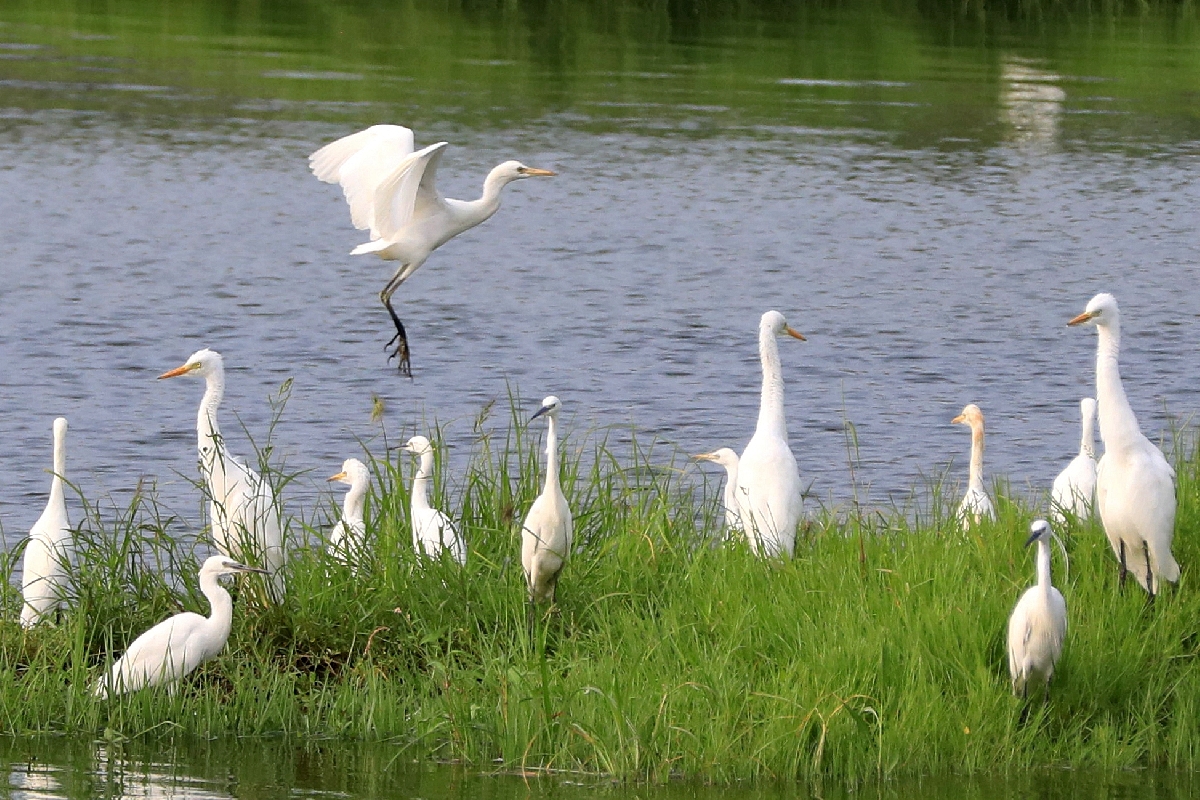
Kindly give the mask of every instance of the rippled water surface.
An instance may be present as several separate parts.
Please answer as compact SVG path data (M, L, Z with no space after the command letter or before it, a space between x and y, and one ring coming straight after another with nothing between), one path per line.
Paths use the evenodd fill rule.
M810 340L782 342L791 442L813 496L843 501L852 492L846 426L856 428L858 490L875 503L901 502L929 476L965 474L968 431L948 423L967 401L980 403L988 418L987 473L1042 490L1078 447L1078 398L1091 393L1095 334L1064 327L1096 291L1114 291L1124 311L1123 375L1144 429L1154 438L1197 411L1200 36L1193 12L1026 21L882 11L689 13L618 3L550 10L521 3L452 12L418 2L389 15L362 4L257 4L236 15L223 3L124 2L98 15L58 1L4 4L0 26L0 518L10 544L26 532L44 503L53 416L70 417L69 474L91 498L156 478L165 501L191 522L200 522L193 439L199 384L154 379L203 345L222 351L230 368L224 424L235 453L251 453L234 414L261 440L271 415L266 398L293 377L292 397L276 430L275 459L309 473L288 488L288 510L310 514L329 474L381 431L370 419L373 395L383 399L389 441L435 421L447 424L451 473L468 455L472 419L488 401L560 395L573 431L629 424L691 452L746 443L758 404L757 319L775 307ZM495 218L442 247L396 296L412 340L415 379L401 379L384 359L390 324L377 298L390 266L347 253L361 241L338 190L309 175L305 156L323 143L379 121L410 124L421 143L451 141L438 176L445 195L472 198L489 167L511 157L561 174L511 185Z

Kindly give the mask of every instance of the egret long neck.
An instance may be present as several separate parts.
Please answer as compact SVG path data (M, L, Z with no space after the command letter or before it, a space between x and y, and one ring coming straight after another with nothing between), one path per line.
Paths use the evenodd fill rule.
M428 492L428 484L433 472L434 457L432 452L426 451L420 455L420 464L413 482L411 504L414 509L429 509Z
M973 424L972 429L972 443L969 476L969 487L983 492L983 459L985 447L985 436L983 424Z
M554 415L548 415L548 422L546 444L547 466L545 489L546 494L555 493L561 494L561 490L559 474L559 461L557 445L557 423Z
M343 518L352 521L362 521L364 514L365 496L368 488L367 481L354 481L344 498L343 507Z
M481 196L473 201L454 201L446 200L447 204L456 210L465 229L481 223L489 218L499 209L501 192L510 180L500 176L498 167L492 170L485 179Z
M210 630L218 632L219 638L222 642L227 638L231 627L232 615L232 601L228 592L220 585L218 575L214 573L202 572L200 579L200 589L210 603L211 611L208 618Z
M1096 373L1100 433L1107 449L1123 447L1135 439L1140 432L1136 419L1124 391L1119 371L1120 332L1118 321L1097 326L1098 338Z
M1090 409L1084 415L1082 421L1082 429L1080 453L1095 459L1095 412Z
M1049 546L1044 536L1038 540L1037 569L1037 584L1040 589L1048 591L1052 585L1051 572L1051 555Z
M755 434L772 434L786 440L787 433L783 402L784 390L777 338L768 326L760 326L759 345L762 374L762 384L760 410Z
M224 376L218 372L206 376L206 389L199 407L197 421L198 447L202 469L212 479L224 479L225 473L224 447L217 419L217 413L224 394Z
M53 473L49 498L49 502L58 505L64 503L64 480L66 465L66 450L65 433L56 428L54 432L53 463Z

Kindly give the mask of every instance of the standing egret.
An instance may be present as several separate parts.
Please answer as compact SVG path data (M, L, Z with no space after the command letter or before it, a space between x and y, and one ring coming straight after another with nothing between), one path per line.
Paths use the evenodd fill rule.
M726 481L723 494L723 503L726 527L727 531L742 531L741 515L736 492L739 462L738 456L732 449L725 447L712 452L694 455L693 459L713 462L723 467L726 472Z
M1008 626L1008 654L1013 693L1023 698L1027 697L1029 680L1040 678L1045 684L1045 702L1049 701L1049 687L1055 666L1061 654L1067 628L1067 611L1065 601L1060 591L1052 585L1049 540L1052 534L1047 521L1038 519L1032 525L1026 547L1036 541L1038 545L1037 562L1037 583L1024 592L1013 610Z
M952 424L965 424L971 427L972 439L968 489L958 509L958 519L965 529L982 519L994 519L995 513L992 504L985 491L983 477L983 458L985 446L984 417L979 407L974 404L968 404L959 415L952 420Z
M230 634L232 617L232 601L230 595L219 583L220 576L241 573L256 573L267 574L265 570L247 566L222 556L212 556L205 561L199 572L200 588L211 605L211 615L207 617L191 612L180 613L154 626L137 638L103 678L94 687L94 695L103 698L133 692L148 686L171 685L222 651Z
M573 530L572 514L560 484L557 438L557 416L562 404L556 396L548 396L543 400L542 407L531 417L530 422L543 415L547 420L546 454L547 464L544 488L532 505L522 525L522 564L529 595L529 619L532 626L535 603L554 600L558 578L563 565L569 556L572 544Z
M461 565L466 561L466 544L448 516L439 510L430 506L428 496L429 482L433 475L434 455L432 443L425 436L413 436L404 445L405 450L419 457L419 468L414 478L410 500L412 537L415 552L438 559L443 551L448 551L453 559Z
M796 461L789 446L784 407L784 389L777 337L784 333L804 342L805 337L787 325L783 315L777 311L768 311L762 315L759 328L759 346L762 374L761 402L756 430L740 457L737 478L737 506L742 510L741 521L753 552L766 556L793 555L796 531L802 512L802 489Z
M1059 526L1066 523L1066 513L1069 512L1081 521L1087 520L1091 514L1095 497L1097 470L1094 429L1097 410L1096 399L1084 398L1081 402L1082 433L1079 453L1054 480L1051 493L1052 513Z
M1132 571L1139 582L1152 598L1157 593L1160 579L1176 582L1181 571L1171 551L1176 510L1174 471L1160 450L1142 434L1124 390L1119 371L1120 319L1117 302L1111 294L1101 293L1092 298L1085 311L1071 320L1068 325L1094 325L1098 333L1096 375L1100 433L1106 449L1097 466L1097 506L1105 532L1120 564L1120 581L1123 586L1128 571Z
M329 538L329 550L336 558L355 570L361 564L364 554L366 531L364 517L364 504L366 494L370 487L371 477L368 468L359 459L351 458L344 461L342 471L330 477L328 481L348 484L350 488L344 498L342 518L332 528Z
M397 330L387 346L396 345L388 360L396 356L401 373L411 377L409 349L405 329L390 301L394 292L443 243L490 218L499 208L501 190L512 181L537 176L554 176L552 171L528 167L516 161L505 161L491 170L484 182L482 196L473 202L442 198L435 185L436 171L447 143L442 141L415 152L413 131L397 125L377 125L327 144L309 157L310 169L320 181L341 184L355 228L370 231L371 241L355 248L351 254L375 253L381 259L400 262L396 271L379 295Z
M64 495L67 419L59 417L53 422L53 473L49 497L46 507L30 531L28 544L24 550L22 584L23 603L20 616L21 627L29 628L41 621L64 601L68 580L67 567L71 554L72 541Z
M268 568L271 579L269 587L274 602L282 601L284 593L282 525L274 492L270 484L240 460L229 454L216 417L225 387L223 360L220 354L207 348L192 354L183 365L159 376L159 380L186 375L193 375L205 378L206 388L197 414L197 427L200 468L210 499L210 516L214 543L219 551L229 558L252 563L261 562Z

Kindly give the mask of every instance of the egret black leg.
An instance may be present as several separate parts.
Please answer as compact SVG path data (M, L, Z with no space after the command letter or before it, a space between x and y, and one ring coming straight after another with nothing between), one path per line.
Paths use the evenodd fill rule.
M380 293L380 299L387 310L396 328L396 333L385 346L385 350L395 345L394 351L388 356L388 362L393 358L398 358L398 368L401 374L411 378L410 353L406 332L402 323L392 305L391 300L393 294L405 280L415 269L411 264L404 264L399 268Z
M1122 539L1119 544L1119 559L1120 563L1119 576L1119 587L1122 591L1125 585L1128 571L1126 563L1125 546L1124 542Z
M1148 549L1148 543L1143 540L1143 545L1146 561L1146 585L1150 600L1152 603L1155 597L1153 576Z

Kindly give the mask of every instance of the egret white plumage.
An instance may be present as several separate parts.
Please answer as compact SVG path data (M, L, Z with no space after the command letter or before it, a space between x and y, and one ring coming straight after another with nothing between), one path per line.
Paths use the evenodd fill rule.
M1090 517L1094 503L1097 475L1097 467L1094 430L1098 403L1092 398L1084 398L1081 402L1082 433L1079 453L1054 480L1051 493L1052 513L1058 525L1065 524L1067 511L1082 521Z
M545 484L542 491L531 506L522 526L522 565L528 588L531 621L535 603L554 600L559 573L570 554L573 535L573 523L572 514L560 484L557 438L557 416L562 404L556 396L548 396L543 400L541 408L531 417L530 422L544 415L547 421L546 451L547 459Z
M785 334L802 341L804 337L789 326L780 311L768 311L762 315L759 328L759 349L762 372L761 402L756 430L740 457L736 482L737 506L741 511L741 522L754 552L764 556L793 555L796 531L803 510L802 489L797 464L789 445L784 406L784 389L777 337Z
M261 563L268 569L271 579L268 584L273 601L280 602L284 594L282 523L274 491L270 484L242 461L229 454L217 420L217 413L224 394L225 381L222 355L205 348L191 355L183 365L160 375L159 379L190 375L204 378L207 386L196 415L200 469L210 498L210 519L214 543L219 551L232 560L254 564Z
M1180 569L1171 551L1176 510L1175 473L1159 448L1143 435L1127 398L1119 372L1120 318L1117 302L1111 294L1103 293L1092 298L1085 311L1068 322L1069 326L1094 325L1098 334L1096 373L1100 433L1106 450L1097 465L1096 504L1105 532L1120 564L1120 581L1123 586L1128 571L1132 571L1138 581L1152 597L1158 592L1160 580L1178 581Z
M210 603L211 611L208 617L192 612L179 613L154 626L137 638L103 678L94 687L93 694L102 698L133 692L148 686L171 685L222 651L230 635L232 616L232 599L219 581L220 576L241 573L260 573L266 575L266 571L236 562L224 556L212 556L205 561L199 572L200 589Z
M338 559L355 570L363 561L366 532L364 516L365 497L371 483L370 472L363 462L354 458L344 460L341 471L330 477L327 481L348 484L350 488L344 498L342 516L332 529L329 536L329 550Z
M983 474L983 458L985 446L984 417L979 407L974 404L968 404L961 413L952 420L952 424L964 424L970 426L972 438L968 489L958 509L958 519L965 529L982 519L993 519L995 515L993 507L984 487Z
M351 254L373 253L382 259L399 262L399 266L379 295L397 330L389 345L397 344L389 359L396 356L401 373L411 375L409 349L405 329L390 301L394 292L437 248L455 236L489 219L499 208L501 190L512 181L537 176L554 176L552 171L528 167L517 161L505 161L491 170L484 181L482 196L473 202L442 198L434 182L446 142L439 142L416 152L413 131L398 125L376 125L322 147L309 157L310 169L320 181L341 184L355 228L370 231L371 241L355 248Z
M464 564L466 560L466 544L447 515L430 505L428 497L429 483L433 475L434 455L433 445L425 436L413 436L406 443L403 449L419 457L419 468L414 478L410 500L412 536L413 546L416 552L437 559L446 550L457 563Z
M1036 520L1031 526L1031 533L1025 547L1037 541L1037 583L1023 593L1010 617L1008 628L1008 654L1013 693L1023 698L1027 696L1029 681L1037 679L1043 681L1045 688L1045 698L1048 703L1050 682L1061 653L1067 629L1067 611L1065 601L1060 591L1052 585L1049 539L1053 536L1046 520Z
M47 505L31 529L23 557L22 591L23 601L20 617L22 627L29 628L50 615L64 600L68 584L68 568L73 544L64 496L67 420L60 417L53 421L53 473Z
M713 462L723 467L726 472L726 480L723 495L723 504L726 528L730 531L742 531L741 512L737 497L737 484L739 461L738 455L732 449L725 447L712 452L694 455L693 459Z

